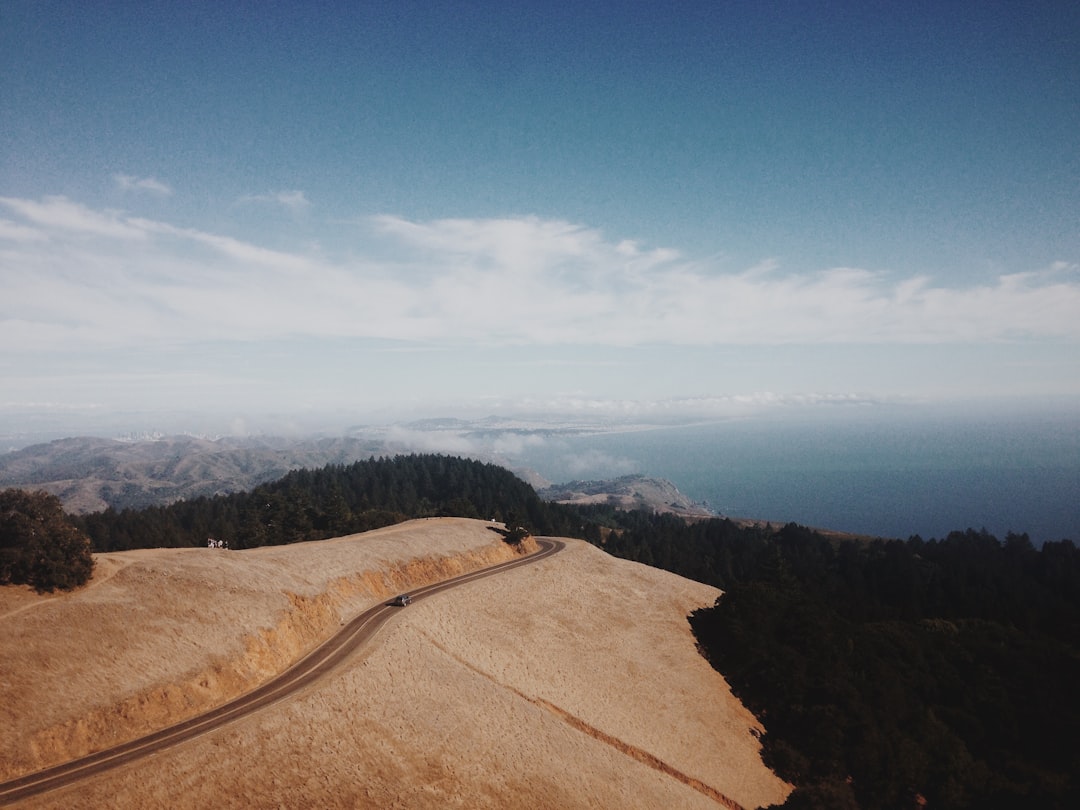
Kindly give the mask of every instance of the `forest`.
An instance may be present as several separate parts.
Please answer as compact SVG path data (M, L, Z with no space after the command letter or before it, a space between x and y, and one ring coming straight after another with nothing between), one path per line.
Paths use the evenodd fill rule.
M626 515L627 530L608 537L607 551L722 587L725 592L715 605L695 611L689 620L703 653L768 729L763 742L767 764L797 786L785 808L1070 808L1080 806L1080 748L1075 735L1080 726L1080 552L1072 541L1048 542L1037 550L1026 535L1008 534L1003 542L982 530L955 531L942 539L838 541L799 526L746 529L720 519L688 524L663 515Z
M107 510L74 518L76 525L88 535L95 551L113 551L150 546L159 547L204 546L210 538L227 542L232 550L327 538L374 529L413 518L443 516L480 518L527 525L545 533L567 532L575 521L572 510L543 502L530 486L501 466L449 456L430 454L374 458L345 465L332 465L316 470L298 470L246 492L198 498L144 509Z
M544 534L583 538L613 554L716 586L725 592L715 603L687 617L701 651L767 728L762 748L769 766L797 786L785 808L995 808L1080 806L1080 747L1074 738L1080 719L1080 551L1069 539L1034 547L1025 534L1009 534L1002 541L983 530L958 530L941 539L839 540L797 525L744 527L723 519L688 520L668 514L546 503L527 484L498 466L442 455L412 455L297 471L248 492L195 499L139 510L107 511L68 519L97 552L163 546L202 546L212 537L238 548L329 538L419 517L446 515L494 519ZM11 504L46 504L50 525L56 525L56 504L9 494ZM16 560L14 534L0 534L9 560ZM63 532L70 548L88 548Z

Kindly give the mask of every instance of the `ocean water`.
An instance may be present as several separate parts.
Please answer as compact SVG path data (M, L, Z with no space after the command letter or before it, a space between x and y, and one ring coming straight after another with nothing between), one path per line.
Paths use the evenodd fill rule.
M670 479L685 495L726 516L764 519L885 537L943 537L953 530L985 528L1002 539L1008 531L1026 532L1035 543L1068 538L1080 543L1080 413L1063 409L1031 412L870 408L748 418L696 425L563 437L529 448L523 461L551 481L588 480L635 473Z

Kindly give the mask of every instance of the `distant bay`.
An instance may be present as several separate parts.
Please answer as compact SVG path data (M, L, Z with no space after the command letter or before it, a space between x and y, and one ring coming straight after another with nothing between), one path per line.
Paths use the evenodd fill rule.
M695 425L561 437L527 449L522 462L554 482L603 478L635 473L670 479L684 494L727 516L757 518L885 537L943 537L952 530L985 529L1002 539L1008 531L1028 533L1035 543L1068 538L1080 543L1080 413L1066 409L1023 410L885 408L818 411L812 414L780 414Z

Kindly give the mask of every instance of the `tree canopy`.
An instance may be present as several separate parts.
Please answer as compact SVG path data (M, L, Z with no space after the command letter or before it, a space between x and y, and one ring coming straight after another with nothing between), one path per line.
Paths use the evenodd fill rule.
M59 499L44 492L32 492L16 489L0 490L0 584L27 584L39 591L52 591L56 589L70 589L84 584L92 574L93 562L90 540L69 521Z
M529 485L503 467L468 459L432 454L421 454L367 459L346 465L332 465L316 470L301 469L247 492L195 499L138 510L107 510L76 519L99 552L145 547L203 546L209 538L227 540L233 549L315 540L370 530L415 517L454 516L511 521L530 530L548 533L568 533L578 520L571 509L543 502Z
M639 515L630 529L608 540L608 549L726 589L715 605L695 611L689 620L702 650L740 698L765 723L764 753L771 767L798 786L784 807L793 808L941 808L1080 807L1080 689L1080 550L1069 540L1047 543L1037 550L1025 535L1009 534L1003 542L982 530L955 531L943 539L838 541L792 523L777 530L746 530L722 520L686 525L665 517Z

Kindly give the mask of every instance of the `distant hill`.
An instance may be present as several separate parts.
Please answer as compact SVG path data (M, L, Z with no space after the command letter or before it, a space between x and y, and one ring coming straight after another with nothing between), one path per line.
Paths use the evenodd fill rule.
M0 456L0 488L13 487L41 489L60 498L69 514L87 514L111 507L117 510L165 505L181 500L250 490L260 484L279 479L291 470L320 468L329 464L343 464L400 451L375 438L293 438L265 437L208 439L188 435L129 441L90 437L67 438L26 447ZM670 481L639 475L630 475L608 480L552 484L525 470L514 471L533 486L544 501L572 504L607 504L623 510L641 509L690 517L714 517L715 513L684 495Z
M559 503L579 505L594 504L605 504L620 509L670 513L690 517L716 517L715 513L703 504L693 502L679 491L671 481L638 475L629 475L614 479L595 481L575 481L538 488L537 493L544 500Z
M154 440L128 441L86 437L68 438L31 446L0 456L0 488L13 487L43 490L59 497L69 513L84 514L112 507L119 510L169 504L179 500L248 490L260 484L280 478L290 470L348 463L386 451L378 441L353 438L288 439L268 437L207 439L188 436L174 436Z
M613 479L590 481L574 481L563 484L534 485L539 496L545 501L574 505L606 505L623 510L643 510L649 512L671 514L690 519L724 518L743 528L778 528L784 525L783 521L722 515L710 509L706 504L693 501L681 492L669 480L637 475L628 475ZM817 527L812 527L814 531L824 536L839 540L872 540L871 536Z

